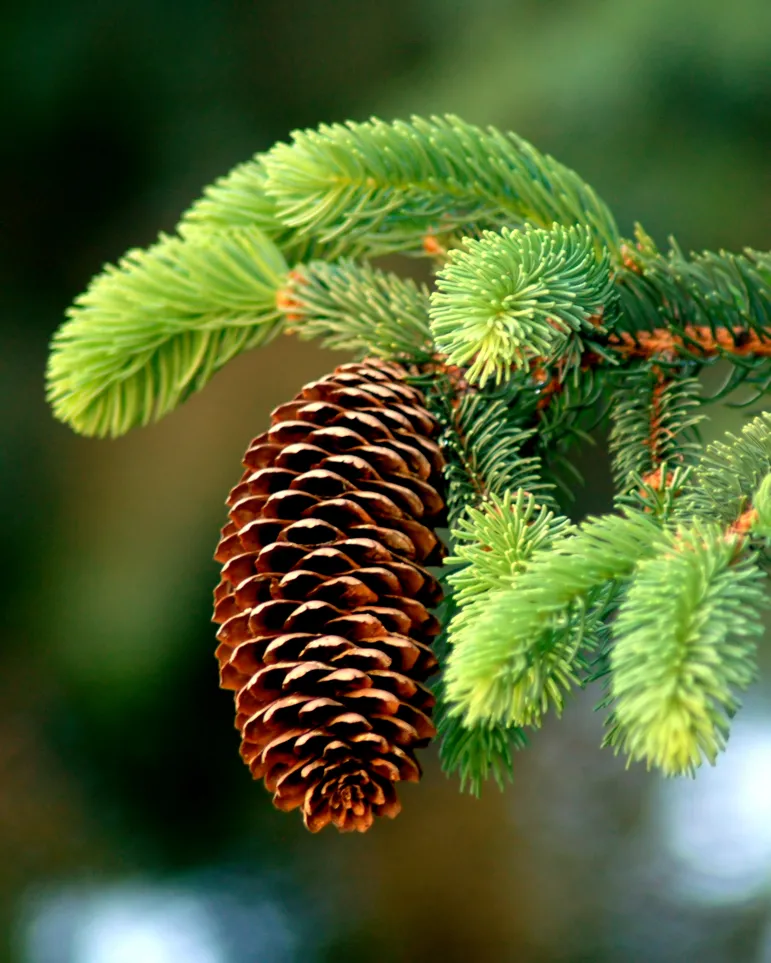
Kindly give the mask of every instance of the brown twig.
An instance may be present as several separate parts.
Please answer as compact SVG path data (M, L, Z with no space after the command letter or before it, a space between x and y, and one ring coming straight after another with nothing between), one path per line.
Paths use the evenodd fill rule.
M626 359L648 359L656 357L666 360L674 360L680 353L697 351L707 358L723 353L744 357L753 356L771 356L771 340L741 327L712 329L708 326L687 325L684 330L684 337L664 328L635 333L622 332L609 336L609 347L617 351Z
M653 371L656 381L652 391L650 415L650 427L647 445L651 454L651 463L654 470L659 467L662 460L660 451L665 435L671 437L672 433L662 427L662 397L668 386L669 381L658 366L654 366Z

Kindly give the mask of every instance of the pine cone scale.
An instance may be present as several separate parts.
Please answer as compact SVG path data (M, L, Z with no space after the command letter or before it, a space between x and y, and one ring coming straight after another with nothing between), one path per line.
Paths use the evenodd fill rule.
M228 499L229 515L215 558L223 564L222 580L214 593L222 687L236 691L236 725L242 736L241 754L255 778L263 779L278 809L301 809L306 826L315 832L332 822L340 831L366 830L376 815L396 815L400 807L393 784L420 779L420 768L412 753L435 735L430 713L434 699L422 682L437 668L430 646L439 626L428 609L441 598L437 582L423 566L440 560L444 550L432 527L442 519L441 454L434 440L438 427L398 366L377 362L341 366L330 376L305 387L296 398L273 411L271 428L252 440L244 458L245 472Z

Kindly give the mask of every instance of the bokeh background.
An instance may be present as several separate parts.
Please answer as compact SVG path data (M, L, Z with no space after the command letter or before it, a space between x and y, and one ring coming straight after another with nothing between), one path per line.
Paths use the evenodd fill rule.
M771 961L771 686L767 678L748 697L723 760L696 780L665 783L598 750L602 726L590 692L573 699L561 723L552 720L518 759L514 781L504 794L492 787L478 800L459 794L428 751L424 784L404 790L404 814L363 837L308 836L297 817L278 814L238 760L230 694L218 691L209 601L217 570L210 558L245 443L263 427L267 411L342 358L286 338L230 364L205 390L164 422L115 441L82 440L51 419L42 395L46 344L69 302L104 263L168 230L205 183L297 127L335 120L452 111L471 121L512 128L582 173L613 206L625 233L638 218L661 243L673 232L685 247L771 248L771 4L766 0L355 0L14 0L0 11L0 191L0 290L2 294L0 383L0 959L23 963L292 963L510 961L565 963ZM604 458L589 452L575 514L607 507L609 489ZM718 413L709 433L740 425L741 414Z

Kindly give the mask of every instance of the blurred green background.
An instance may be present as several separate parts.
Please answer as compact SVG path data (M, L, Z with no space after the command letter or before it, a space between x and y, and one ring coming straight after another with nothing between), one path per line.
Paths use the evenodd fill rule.
M574 698L561 724L552 720L518 759L514 782L503 795L492 786L479 801L459 794L427 751L425 782L404 791L404 813L363 837L308 836L297 817L277 813L238 759L230 694L218 691L209 596L217 574L211 555L245 444L264 426L267 411L341 358L286 338L234 362L201 394L163 422L117 441L82 440L51 419L42 398L46 345L68 303L102 264L168 230L205 183L296 128L334 120L453 111L470 121L512 128L583 174L613 207L625 233L638 218L661 243L671 231L685 247L771 248L771 3L767 0L282 0L15 1L0 11L2 90L0 285L2 296L0 470L2 534L0 632L0 959L26 963L287 963L514 961L550 963L771 961L771 685L752 691L722 762L693 782L665 783L598 751L602 719L591 711L596 692ZM608 507L606 461L589 453L576 513ZM737 426L742 415L719 413L709 432Z

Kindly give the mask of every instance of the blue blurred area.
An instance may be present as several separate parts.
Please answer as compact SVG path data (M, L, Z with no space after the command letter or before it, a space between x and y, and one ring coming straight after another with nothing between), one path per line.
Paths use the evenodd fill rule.
M200 872L189 878L161 883L135 879L125 882L98 886L70 885L37 894L27 901L20 928L23 953L30 963L68 963L74 959L83 963L198 963L246 963L254 958L254 945L259 944L259 958L284 963L297 959L301 926L255 876L252 880L221 873L215 878Z
M296 127L341 119L453 111L472 121L514 129L580 171L613 206L626 233L638 219L661 241L672 231L685 247L771 248L771 4L766 0L390 0L385 4L323 0L69 2L15 2L0 10L2 226L0 245L2 352L0 363L0 523L2 527L0 653L0 959L23 963L344 963L348 960L723 963L771 961L770 686L759 684L718 767L692 782L665 783L598 750L603 719L591 710L598 693L583 693L518 758L514 782L504 795L492 788L478 801L461 795L427 752L425 781L405 790L403 815L360 838L307 835L297 818L276 812L238 759L230 695L218 690L209 600L217 569L210 559L244 446L264 425L267 411L341 358L287 338L233 362L200 394L164 422L112 442L79 439L49 417L42 386L47 342L68 303L102 264L170 229L203 184ZM588 452L575 512L607 508L610 488L604 461ZM740 415L716 411L711 433L740 424Z

